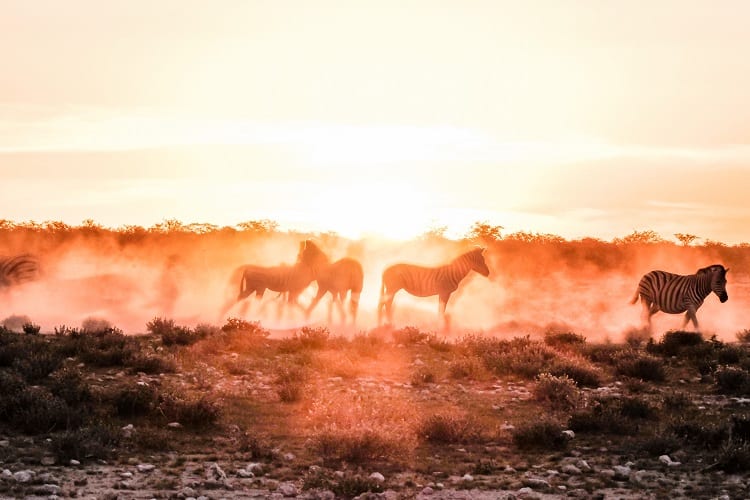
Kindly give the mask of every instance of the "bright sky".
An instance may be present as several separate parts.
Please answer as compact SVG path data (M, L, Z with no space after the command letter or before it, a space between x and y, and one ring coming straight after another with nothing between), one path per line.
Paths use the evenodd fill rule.
M96 0L0 0L0 45L3 49L0 89L0 219L77 223L90 218L111 228L126 224L152 225L168 218L228 225L268 217L289 228L408 237L440 225L460 234L478 219L514 230L609 238L652 228L667 238L680 231L730 243L749 241L750 191L750 3L743 1L444 1L229 1L175 0L111 2Z

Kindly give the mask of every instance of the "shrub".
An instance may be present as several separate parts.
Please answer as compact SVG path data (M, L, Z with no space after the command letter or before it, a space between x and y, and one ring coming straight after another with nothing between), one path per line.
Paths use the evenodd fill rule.
M601 382L599 371L582 360L576 360L564 358L552 363L549 369L549 373L556 376L566 376L573 380L579 387L599 387Z
M147 322L146 327L147 331L154 335L159 336L166 334L170 334L176 327L174 320L160 317L154 317L151 321Z
M294 335L298 338L301 345L306 348L313 349L322 349L326 347L330 336L330 331L325 327L311 327L305 326L297 333Z
M119 445L120 439L120 431L113 425L95 424L89 426L63 432L54 436L51 441L51 449L59 462L64 463L72 459L82 461L86 459L109 459L115 447Z
M562 432L564 430L560 424L552 420L547 419L543 419L533 422L527 422L523 423L512 430L512 438L515 445L521 449L535 449L558 450L564 449L567 445L568 439Z
M426 343L430 338L430 334L421 331L417 328L412 326L408 326L403 328L392 331L392 337L395 344L413 345Z
M585 433L597 433L620 434L628 433L634 431L636 426L633 422L627 419L623 414L621 405L618 399L609 397L611 398L597 398L590 402L587 407L573 413L568 422L568 427L576 432Z
M282 402L288 403L297 402L301 400L303 396L308 376L307 370L297 365L280 366L276 371L276 376L277 392Z
M452 379L482 380L486 378L488 374L480 358L473 356L461 358L450 363L448 369L449 374Z
M38 382L44 379L51 373L58 369L62 365L63 359L59 353L51 350L47 344L43 342L39 342L23 355L14 361L12 366L15 370L26 378L26 380L32 383Z
M53 394L61 398L67 403L72 406L77 406L92 401L92 395L89 387L85 381L82 373L77 367L63 367L51 374L50 389Z
M82 415L68 406L64 400L50 393L48 389L37 386L29 386L17 394L9 418L10 423L23 432L29 434L38 434L50 432L56 430L74 429L82 424Z
M216 423L220 417L222 412L222 406L218 401L206 396L201 396L197 398L190 398L180 397L174 394L164 396L159 406L160 411L169 421L176 421L186 426L199 428L203 428Z
M687 443L693 444L705 449L717 449L728 439L730 432L730 428L727 422L719 422L714 415L706 415L704 411L698 411L696 410L683 412L674 417L669 423L667 427L666 432L673 435Z
M225 324L221 327L221 331L228 333L233 332L240 332L251 337L255 337L266 338L271 333L262 328L258 322L250 322L237 318L229 318Z
M657 417L657 409L647 401L636 397L624 397L619 400L619 410L621 415L627 418L636 419L649 419Z
M702 335L698 332L678 331L668 331L657 344L654 344L648 347L652 352L660 354L664 356L678 356L685 348L697 346L704 342Z
M22 324L22 329L25 334L32 335L38 335L41 329L40 325L39 325L29 322Z
M107 320L103 318L97 318L91 317L83 320L81 326L81 332L87 334L94 334L117 333L122 334L122 330L114 326Z
M750 443L746 441L729 439L721 449L716 461L716 468L730 474L742 473L750 470Z
M399 443L399 436L385 435L381 430L373 428L361 428L359 429L343 429L336 431L331 429L319 433L314 437L312 446L324 460L333 460L357 464L398 456L401 447Z
M118 416L125 417L143 416L150 413L158 406L159 400L159 394L157 389L145 383L137 383L120 389L114 396L114 405Z
M586 343L586 338L584 336L571 332L557 332L548 330L544 335L544 343L551 347L559 348L564 347L571 347L575 348L581 346Z
M639 354L633 351L628 352L626 351L618 355L615 365L616 372L621 375L637 378L646 381L659 382L664 381L666 376L663 361L652 356Z
M453 443L473 443L482 442L490 437L491 433L487 432L477 420L461 415L447 413L443 414L434 414L426 417L418 424L417 431L418 436L429 442L450 444Z
M750 373L743 369L729 366L725 366L716 370L715 375L715 379L718 391L723 394L744 395L750 393Z
M750 329L744 329L736 333L736 337L739 342L744 343L750 343Z
M152 355L136 354L127 362L133 372L141 372L147 374L175 373L177 369L177 365L174 359Z
M2 325L7 331L12 332L19 333L24 331L22 327L26 324L31 324L32 322L30 317L25 315L12 315L2 320Z
M741 347L728 345L729 346L724 346L717 350L717 356L716 360L718 364L726 365L733 364L738 364L745 355L745 351Z
M548 373L542 373L536 377L536 384L533 389L533 393L536 400L546 403L554 410L571 410L577 405L580 399L580 393L574 381L566 375L559 376L555 376Z

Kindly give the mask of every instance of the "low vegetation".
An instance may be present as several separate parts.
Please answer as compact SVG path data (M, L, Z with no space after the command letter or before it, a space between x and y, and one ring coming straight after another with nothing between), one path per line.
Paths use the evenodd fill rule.
M327 328L303 328L284 338L272 338L261 325L230 318L224 326L200 325L190 329L165 318L155 318L146 325L147 334L130 336L102 320L79 328L57 327L52 336L0 328L0 429L4 435L31 438L40 449L38 456L52 456L58 462L124 460L142 454L176 453L187 458L203 442L209 455L217 442L224 443L221 453L263 463L270 476L291 474L285 455L292 451L297 474L306 488L326 488L343 497L382 491L387 484L362 472L370 469L393 474L408 469L429 478L441 471L497 477L508 464L554 461L574 450L577 455L605 456L600 466L637 460L640 468L664 455L682 457L684 471L716 470L730 475L750 472L750 416L742 401L750 395L750 348L745 343L727 344L690 332L669 332L657 340L637 344L592 344L575 332L549 333L539 340L526 336L504 339L474 334L449 340L411 327L394 331L390 339L377 330L348 337L333 336ZM0 450L5 463L23 459L10 448Z

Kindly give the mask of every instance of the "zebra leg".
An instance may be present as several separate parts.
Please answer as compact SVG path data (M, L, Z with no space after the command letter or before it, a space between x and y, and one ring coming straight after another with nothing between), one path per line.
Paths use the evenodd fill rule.
M698 323L697 318L696 311L695 307L689 306L685 315L682 327L683 331L687 325L689 321L692 321L696 332L698 329Z
M309 319L311 313L325 294L326 292L325 290L319 289L318 292L309 305L305 311L305 320Z
M352 326L356 325L356 318L358 310L359 300L360 296L360 292L351 292L350 301L350 311Z
M341 324L344 325L346 324L346 313L344 305L345 298L346 296L346 292L338 292L335 296L335 298L341 320Z
M450 294L446 295L442 294L439 297L439 315L441 318L443 323L443 327L446 332L450 330L450 318L446 311L448 299L450 298Z

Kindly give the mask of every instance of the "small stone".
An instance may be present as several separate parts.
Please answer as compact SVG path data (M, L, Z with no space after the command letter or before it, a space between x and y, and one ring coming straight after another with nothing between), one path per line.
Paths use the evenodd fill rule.
M10 441L8 440L0 440L0 447L6 447L10 446Z
M124 473L120 473L120 477L126 479L130 479L134 477L134 474L131 472L122 472Z
M296 456L292 453L287 453L283 455L284 460L288 461L292 461L295 460Z
M297 496L298 492L297 487L292 483L286 482L279 485L278 490L284 497L293 497Z
M135 468L139 471L137 472L146 473L151 472L155 470L156 466L152 464L138 464Z
M466 473L461 479L466 482L470 482L474 480L474 477L470 474Z
M433 494L434 492L433 488L430 487L430 486L426 486L421 492L421 495L428 496Z
M30 482L35 474L32 470L24 470L23 471L19 471L13 474L13 478L20 483L25 483Z
M50 466L55 464L56 460L55 457L51 456L43 456L41 460L41 464L46 466Z
M71 459L69 463L72 466L78 466L80 465L80 461L73 459Z
M614 466L613 469L614 471L614 475L615 479L628 479L630 475L632 469L628 466Z
M181 428L182 426L183 425L178 422L170 422L172 423L168 423L167 426L169 428L178 429L176 428Z
M381 483L385 481L385 479L383 475L381 473L377 472L372 472L374 473L370 474L369 478Z
M572 430L571 430L567 429L569 430L565 430L561 433L569 439L571 439L571 440L575 438L575 432Z
M573 475L578 475L582 473L581 469L572 464L568 464L568 465L563 466L561 470L563 473Z

